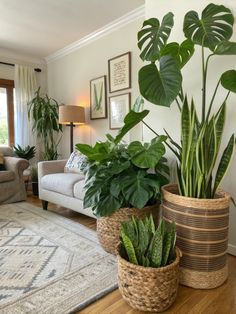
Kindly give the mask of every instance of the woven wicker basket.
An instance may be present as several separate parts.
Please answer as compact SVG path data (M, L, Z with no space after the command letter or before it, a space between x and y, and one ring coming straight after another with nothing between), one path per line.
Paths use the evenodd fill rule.
M164 220L171 221L175 221L177 229L177 245L183 254L180 265L180 283L194 288L203 289L209 289L217 287L224 283L228 276L227 257L228 235L229 208L230 198L229 194L221 190L217 191L216 199L201 199L185 197L178 195L178 189L177 185L167 185L162 188L163 196L162 212Z
M176 251L176 259L172 264L159 268L155 268L139 266L131 263L122 258L119 254L117 255L118 263L118 281L119 289L123 297L131 307L142 311L155 312L160 312L164 311L170 307L176 299L179 280L179 264L181 253L177 248Z
M97 221L97 233L100 243L104 249L106 251L115 255L119 241L121 222L128 220L133 216L141 219L148 215L152 214L155 221L158 225L160 212L159 209L159 204L156 204L152 206L147 206L142 209L132 208L122 208L118 210L111 215L106 217L98 218Z

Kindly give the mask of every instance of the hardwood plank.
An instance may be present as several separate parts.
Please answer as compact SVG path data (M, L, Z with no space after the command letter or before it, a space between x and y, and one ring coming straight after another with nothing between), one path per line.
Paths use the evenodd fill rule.
M236 257L228 254L229 270L229 278L225 284L218 288L210 290L198 290L189 288L181 285L179 288L177 299L170 309L164 312L166 314L236 314ZM131 308L122 298L118 289L91 304L79 312L77 313L84 314L141 314L146 312L137 311ZM63 216L78 222L94 230L96 229L96 220L68 209L50 203L48 209ZM37 206L41 207L41 201L36 197L32 196L28 196L28 202Z

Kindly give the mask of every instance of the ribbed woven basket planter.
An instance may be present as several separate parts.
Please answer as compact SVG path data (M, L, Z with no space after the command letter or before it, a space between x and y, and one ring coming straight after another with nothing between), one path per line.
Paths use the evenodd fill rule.
M132 308L143 311L154 312L160 312L164 311L170 307L176 299L179 280L179 273L180 251L176 248L176 260L171 264L164 267L158 268L145 267L133 264L127 261L118 254L117 256L118 262L118 283L120 292L125 300Z
M160 204L156 204L152 206L147 206L142 209L134 208L122 208L118 210L111 215L106 217L98 218L97 221L97 233L99 241L102 246L106 251L115 255L117 250L117 246L119 243L120 230L121 226L121 222L128 220L133 216L141 219L148 215L152 214L155 222L158 224L160 211L159 208Z
M201 199L185 197L178 195L178 189L177 185L167 185L162 188L163 196L162 212L163 218L167 221L175 221L177 229L177 245L180 249L183 255L180 265L180 283L187 286L200 289L209 289L217 287L224 283L228 276L227 254L228 238L229 209L230 195L222 190L217 190L217 195L215 199Z

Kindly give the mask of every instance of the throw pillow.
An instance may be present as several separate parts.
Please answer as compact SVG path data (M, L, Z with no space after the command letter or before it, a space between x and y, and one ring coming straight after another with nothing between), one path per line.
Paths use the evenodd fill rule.
M6 170L4 162L4 156L1 152L0 154L0 171Z
M74 151L70 156L65 166L64 171L65 172L75 173L84 174L84 171L87 165L87 157L77 151Z

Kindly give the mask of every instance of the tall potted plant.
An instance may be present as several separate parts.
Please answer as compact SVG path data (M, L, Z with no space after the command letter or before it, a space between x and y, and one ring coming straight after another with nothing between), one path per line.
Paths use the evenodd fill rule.
M43 148L43 160L54 160L58 158L58 154L57 149L60 139L59 141L55 139L55 136L62 132L62 126L58 122L58 113L59 107L57 101L53 99L48 97L47 95L43 96L40 93L40 87L36 92L34 98L29 102L28 107L28 116L33 122L32 131L36 133L37 137L42 140Z
M105 250L111 253L115 254L117 245L119 241L119 235L121 222L127 220L132 216L141 217L151 213L158 220L160 199L160 187L168 182L168 168L164 157L165 149L163 142L166 138L165 136L156 137L149 143L142 144L137 141L133 142L128 145L121 143L122 136L127 132L128 128L114 138L109 134L106 142L98 142L94 147L84 144L77 144L76 147L79 151L88 157L88 166L86 170L86 175L84 205L85 208L91 207L94 214L98 217L97 222L97 231L100 242ZM127 118L132 118L133 112ZM152 173L149 172L152 168Z
M229 41L233 32L234 17L229 9L222 5L216 5L211 3L204 9L200 18L197 12L193 11L188 12L184 18L183 29L186 40L180 43L168 41L174 22L172 12L166 14L161 22L155 18L146 20L138 34L138 45L141 51L140 57L144 61L150 62L139 70L139 85L142 96L147 100L156 105L169 107L174 101L177 105L181 115L181 136L180 143L176 143L169 135L166 143L175 155L177 160L178 185L168 185L163 188L163 214L165 220L175 220L177 224L177 244L183 253L181 264L181 283L197 288L213 288L219 286L226 280L228 273L226 252L228 240L228 222L230 195L218 189L221 182L228 169L235 145L235 137L233 133L220 157L220 148L226 117L227 100L231 92L236 93L236 70L228 70L221 75L208 103L207 75L212 58L224 55L236 55L236 43ZM202 76L202 106L201 118L197 113L194 100L189 103L189 98L183 88L182 69L194 54L195 45L201 46ZM216 100L216 94L221 87L226 89L225 99L218 106L216 113L212 113ZM154 130L144 122L155 134Z

